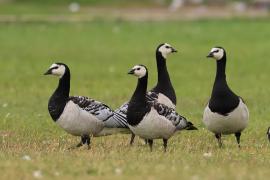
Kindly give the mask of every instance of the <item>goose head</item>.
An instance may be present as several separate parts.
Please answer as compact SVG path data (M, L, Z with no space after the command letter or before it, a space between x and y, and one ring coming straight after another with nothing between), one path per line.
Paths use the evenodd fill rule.
M212 58L218 61L219 60L220 60L227 55L226 54L226 53L224 48L220 47L214 47L214 49L213 47L207 56L207 58Z
M53 63L49 68L44 74L45 75L54 75L60 77L58 78L62 78L64 74L65 74L68 69L67 65L63 63Z
M166 59L169 54L177 52L178 51L169 44L167 43L163 43L161 44L157 47L157 52L161 54L164 59Z
M133 75L139 78L139 79L146 76L147 74L147 70L146 66L142 65L136 65L127 73Z

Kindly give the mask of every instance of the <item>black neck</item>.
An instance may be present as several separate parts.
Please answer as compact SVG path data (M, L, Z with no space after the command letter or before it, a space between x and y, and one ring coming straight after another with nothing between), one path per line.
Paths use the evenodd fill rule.
M137 86L135 91L129 103L127 113L127 121L129 125L134 126L138 125L145 115L146 113L150 111L150 106L148 106L146 99L146 95L147 85L148 75L146 74L147 75L143 77L138 80Z
M151 90L157 93L161 93L168 97L173 103L174 104L176 105L176 95L173 87L171 83L170 77L168 71L167 72L166 60L158 50L156 53L156 61L158 73L158 80L157 85Z
M221 58L223 59L217 60L216 64L217 64L216 72L216 76L215 81L220 80L225 80L226 82L226 72L225 74L226 66L226 55L225 55Z
M58 86L54 94L60 95L66 99L68 99L70 90L70 73L69 71L65 73L62 78L60 78Z
M216 61L217 65L216 76L212 92L211 98L209 102L209 108L210 108L212 112L216 112L222 114L222 115L226 115L238 106L239 102L239 100L238 96L233 93L229 87L226 81L226 76L225 72L226 66L226 55L224 55L222 59Z
M53 120L55 121L59 118L63 111L67 101L68 101L69 97L70 85L70 72L68 68L66 66L66 70L64 75L60 78L59 83L57 88L54 92L49 101L48 106L49 112Z
M168 86L172 86L171 83L169 74L167 70L166 61L166 60L162 55L160 52L156 52L156 61L158 73L158 81L157 86L160 88Z
M146 97L145 97L146 95L148 79L148 74L147 74L143 77L138 79L137 86L130 101L131 102L138 104L138 103L141 104L146 104Z
M213 94L213 93L217 92L222 93L220 92L225 93L226 93L230 91L228 85L227 86L226 76L226 72L225 74L226 68L226 56L225 54L222 58L222 59L216 61L216 75L213 89L212 96Z

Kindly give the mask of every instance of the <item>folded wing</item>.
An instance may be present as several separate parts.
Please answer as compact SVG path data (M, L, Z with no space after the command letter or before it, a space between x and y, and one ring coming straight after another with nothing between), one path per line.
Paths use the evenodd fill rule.
M122 115L122 114L115 112L109 107L107 105L93 99L87 97L81 96L71 96L70 99L82 109L97 117L100 120L104 122L105 126L105 128L127 128L127 122L125 116Z
M172 123L176 128L178 130L186 129L189 130L194 130L198 128L194 127L192 123L188 121L187 120L187 119L176 112L175 109L169 107L163 104L162 104L155 102L151 102L151 106L157 111L159 115L163 116L167 119L172 122Z

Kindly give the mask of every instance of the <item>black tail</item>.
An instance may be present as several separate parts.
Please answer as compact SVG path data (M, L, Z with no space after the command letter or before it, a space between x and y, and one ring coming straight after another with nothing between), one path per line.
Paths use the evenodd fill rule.
M188 124L186 128L184 129L189 130L198 130L198 128L197 128L192 124L194 123L188 122Z

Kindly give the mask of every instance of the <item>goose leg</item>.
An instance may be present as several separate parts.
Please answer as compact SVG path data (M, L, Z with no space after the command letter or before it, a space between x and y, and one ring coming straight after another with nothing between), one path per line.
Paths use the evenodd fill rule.
M167 150L167 145L168 139L163 139L163 142L164 152L168 151Z
M151 153L152 152L153 140L152 139L148 139L148 143L150 148Z
M135 134L131 133L130 145L133 145L134 140L135 136Z
M81 137L81 142L82 144L86 144L88 149L90 149L90 136L88 135L84 135L82 136Z
M91 149L91 145L90 147L91 142L91 138L89 136L87 140L87 142L86 140L88 150Z
M235 132L236 141L237 139L238 146L240 149L240 140L241 132L237 132L236 134Z
M217 138L220 149L222 146L221 135L222 134L218 133L216 134L215 135L216 139Z

